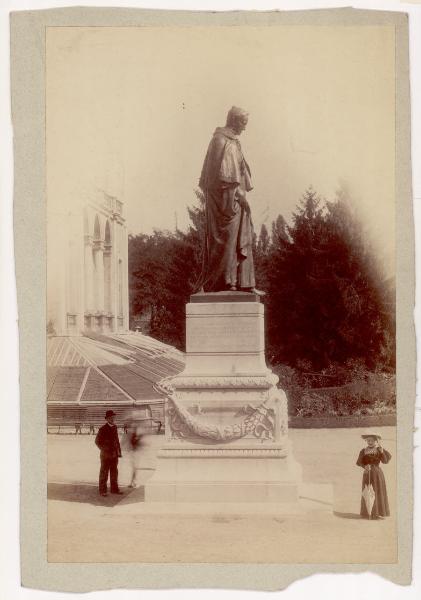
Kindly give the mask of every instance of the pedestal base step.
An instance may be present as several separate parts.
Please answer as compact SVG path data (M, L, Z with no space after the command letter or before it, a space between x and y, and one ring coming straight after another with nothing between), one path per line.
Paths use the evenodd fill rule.
M161 515L211 515L217 517L227 515L232 516L255 515L272 517L280 515L289 516L297 516L312 512L333 512L333 486L329 484L301 484L299 488L299 494L296 502L190 502L146 502L139 498L139 502L131 502L120 507L125 513L136 514ZM130 496L136 495L143 496L143 492L139 489L132 492Z
M255 515L266 516L276 516L280 515L293 516L303 515L306 511L300 502L290 503L259 503L249 502L245 503L223 502L192 503L188 502L182 502L178 503L170 502L140 502L123 505L125 506L120 505L120 511L128 514L151 515L181 515L185 516L200 515L205 515L214 517Z
M181 503L186 502L193 503L197 502L234 503L273 503L298 502L298 487L296 483L252 482L238 482L234 484L226 481L218 482L179 482L149 483L145 486L145 502L170 502Z

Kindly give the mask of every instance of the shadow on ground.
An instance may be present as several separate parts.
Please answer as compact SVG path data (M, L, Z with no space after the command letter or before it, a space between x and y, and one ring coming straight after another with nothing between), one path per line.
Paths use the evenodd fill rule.
M347 519L356 519L360 520L361 518L360 514L354 513L349 513L334 511L333 515L334 514L337 517Z
M49 483L47 496L49 500L56 500L70 502L74 502L91 504L97 506L113 507L117 505L122 505L136 503L144 501L144 487L142 486L136 489L123 489L123 495L110 494L105 497L100 496L96 486L87 484L69 483Z

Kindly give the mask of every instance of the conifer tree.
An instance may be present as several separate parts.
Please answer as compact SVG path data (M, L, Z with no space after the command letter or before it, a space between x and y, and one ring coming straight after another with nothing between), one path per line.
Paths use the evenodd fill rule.
M369 369L394 367L394 307L393 282L383 276L363 228L343 193L339 193L334 202L323 203L311 187L305 193L293 215L291 226L279 227L280 220L274 223L268 273L268 344L271 360L300 368L304 365L309 369L320 371L333 363L344 364L348 361L360 361Z

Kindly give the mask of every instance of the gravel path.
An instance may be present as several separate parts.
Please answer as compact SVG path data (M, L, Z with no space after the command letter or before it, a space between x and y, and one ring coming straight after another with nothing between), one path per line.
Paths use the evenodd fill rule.
M202 514L196 510L186 510L187 514L165 514L165 510L154 514L150 506L143 503L143 487L132 491L127 488L129 470L125 457L119 463L119 480L125 495L101 497L97 493L98 453L92 436L48 435L49 466L48 473L48 558L50 562L164 562L343 563L392 563L396 561L395 500L396 462L395 449L396 431L394 427L379 428L385 446L392 454L392 462L383 466L388 490L392 516L384 521L368 521L359 519L361 471L354 463L362 446L361 429L290 430L295 457L302 464L304 482L332 483L334 487L334 512L310 511L297 516L232 514L224 514L217 506L212 514ZM164 436L152 436L144 449L141 476L142 482L152 475L155 462L155 453Z

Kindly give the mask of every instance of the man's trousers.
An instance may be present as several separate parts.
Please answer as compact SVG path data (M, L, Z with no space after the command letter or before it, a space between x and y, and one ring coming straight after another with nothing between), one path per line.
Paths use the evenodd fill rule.
M117 466L118 462L118 457L108 458L110 457L101 457L101 464L99 476L99 493L107 493L107 488L108 474L110 477L110 486L111 492L116 492L119 490L118 485L118 470Z

